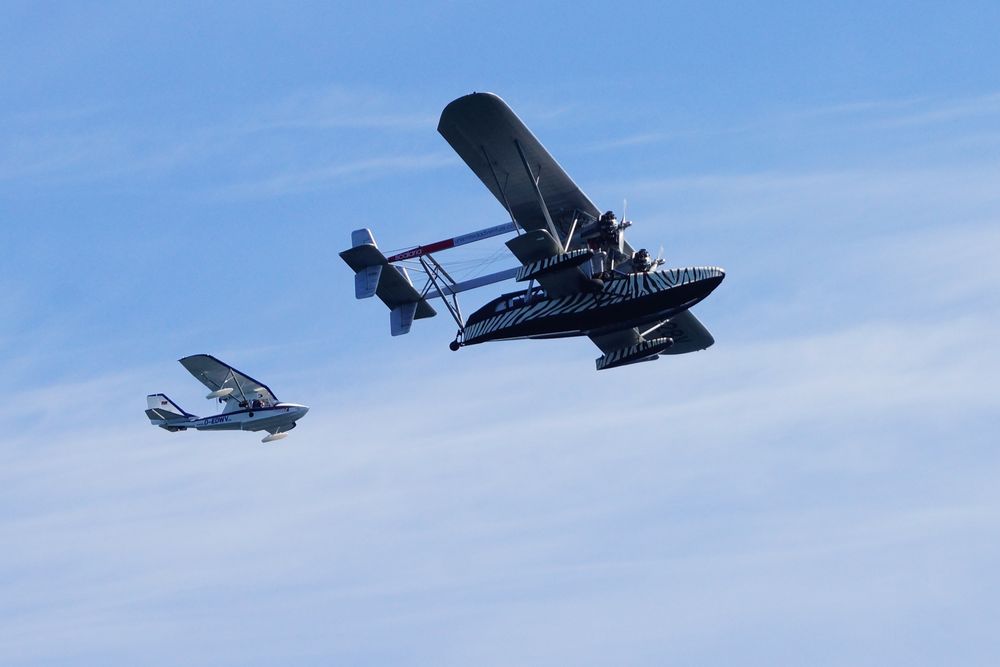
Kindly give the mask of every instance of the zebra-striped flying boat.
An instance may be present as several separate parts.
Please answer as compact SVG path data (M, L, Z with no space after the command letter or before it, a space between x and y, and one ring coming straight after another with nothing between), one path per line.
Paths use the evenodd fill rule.
M496 340L587 336L604 352L595 365L600 370L656 359L660 354L680 354L705 349L714 343L713 337L689 310L721 284L725 274L720 267L662 268L662 258L652 259L646 249L634 250L623 237L630 221L618 221L612 212L601 213L501 98L490 93L474 93L453 101L442 111L438 131L506 209L511 222L385 256L378 248L370 229L354 230L351 248L339 254L355 272L355 294L359 300L377 295L389 308L392 336L408 333L414 320L436 315L428 299L440 298L459 327L450 349ZM457 283L432 254L510 232L516 234L505 243L521 266ZM496 297L463 320L457 296L460 292L511 279L528 285L523 289ZM420 291L414 286L403 263L416 261L428 279Z

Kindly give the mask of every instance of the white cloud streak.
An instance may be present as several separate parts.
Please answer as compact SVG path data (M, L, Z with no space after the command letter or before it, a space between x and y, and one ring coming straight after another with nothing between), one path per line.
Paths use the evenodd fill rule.
M235 172L248 154L280 150L288 133L323 137L357 130L414 131L434 127L434 115L394 111L414 106L412 101L393 98L377 91L335 86L294 92L284 98L237 111L220 120L217 110L205 110L205 117L189 125L171 126L164 118L143 116L142 122L120 120L130 109L109 104L81 109L49 109L32 114L20 113L14 119L16 125L0 136L3 158L0 162L0 183L90 182L129 178L137 174L168 173L225 159L229 170ZM268 158L268 164L288 171L267 177L273 180L302 178L303 167ZM364 158L371 162L414 161L406 156L392 156L379 159ZM342 170L354 171L362 160L358 159Z
M357 183L379 178L391 174L435 169L454 166L454 157L444 153L430 153L432 154L391 156L364 159L338 164L299 170L290 170L253 182L246 182L220 189L216 194L222 198L265 198L305 192Z

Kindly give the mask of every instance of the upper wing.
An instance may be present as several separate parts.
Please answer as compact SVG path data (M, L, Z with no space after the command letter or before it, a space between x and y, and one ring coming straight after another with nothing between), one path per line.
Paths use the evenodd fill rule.
M442 112L438 130L526 233L511 240L506 244L527 270L535 269L538 281L550 296L556 297L600 288L576 262L564 261L571 258L562 257L553 262L547 261L563 252L562 244L574 222L580 227L599 218L600 212L502 99L491 93L474 93L452 101ZM578 248L586 246L577 235L574 244ZM539 202L539 192L544 203Z
M189 356L179 360L182 365L196 378L213 391L229 388L235 390L226 398L228 409L244 400L265 399L272 405L278 402L277 398L267 386L227 364L210 355L203 354Z
M455 100L445 107L440 118L438 131L514 218L524 230L547 229L547 224L534 188L517 149L519 144L535 177L549 213L560 234L565 236L577 213L595 220L601 215L596 206L579 188L504 101L493 93L474 93Z

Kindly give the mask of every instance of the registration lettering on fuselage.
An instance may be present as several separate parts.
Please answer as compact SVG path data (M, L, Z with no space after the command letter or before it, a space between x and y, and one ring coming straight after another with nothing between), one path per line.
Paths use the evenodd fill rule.
M230 416L217 416L215 417L206 418L204 424L207 425L212 425L220 423L225 423L230 421Z

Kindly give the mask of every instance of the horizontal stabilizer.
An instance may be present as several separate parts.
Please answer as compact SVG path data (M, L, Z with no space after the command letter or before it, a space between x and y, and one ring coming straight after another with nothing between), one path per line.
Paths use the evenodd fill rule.
M414 304L416 308L414 318L419 319L435 316L436 312L415 288L405 268L389 264L390 268L383 271L379 283L377 294L382 301L391 309L404 304Z
M388 263L383 253L373 244L363 244L341 252L340 255L349 266L355 271L360 271L370 266L382 266Z
M392 335L400 335L408 332L413 320L435 316L436 312L414 287L404 267L389 264L385 256L377 247L370 230L362 229L352 232L353 247L340 253L341 258L355 271L355 290L356 298L361 299L377 295L392 312L391 319Z
M609 352L596 360L596 367L598 371L656 359L658 355L673 345L673 340L669 338L658 338L642 341L632 346Z

